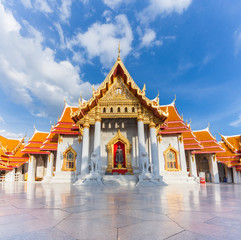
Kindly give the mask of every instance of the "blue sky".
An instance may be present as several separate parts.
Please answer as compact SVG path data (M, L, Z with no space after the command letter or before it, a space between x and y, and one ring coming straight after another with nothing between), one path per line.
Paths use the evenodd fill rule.
M218 131L225 135L241 134L241 100L240 96L241 88L241 1L237 0L230 1L220 0L142 0L58 0L0 0L0 134L8 137L31 136L34 124L38 130L50 131L50 120L53 124L61 114L64 106L64 97L69 105L77 105L80 94L87 100L91 97L92 85L98 86L104 79L116 60L119 39L121 43L121 57L131 76L141 89L145 83L147 88L146 95L151 99L155 98L159 89L160 105L170 104L176 95L176 103L178 110L191 125L193 130L204 129L210 122L210 130L219 140Z

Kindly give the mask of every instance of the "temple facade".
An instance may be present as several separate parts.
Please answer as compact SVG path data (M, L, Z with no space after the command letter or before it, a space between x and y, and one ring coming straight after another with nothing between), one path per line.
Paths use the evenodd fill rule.
M239 138L238 149L232 146L226 138L222 137L222 142L218 143L211 133L209 127L203 130L193 131L190 125L184 122L177 109L174 101L167 105L160 105L158 96L151 101L145 94L145 84L142 90L136 84L126 69L119 55L118 59L104 81L96 90L93 88L92 98L87 101L81 98L78 106L69 106L66 102L62 113L56 125L52 126L49 132L42 132L35 130L33 135L26 145L23 140L6 139L0 136L0 167L1 179L6 181L25 180L29 182L39 181L55 183L62 182L74 183L78 185L87 184L101 184L158 185L164 185L174 183L181 183L186 184L199 182L199 172L204 173L207 181L218 183L224 181L239 183L241 179L239 161L240 136ZM21 177L16 179L17 172Z

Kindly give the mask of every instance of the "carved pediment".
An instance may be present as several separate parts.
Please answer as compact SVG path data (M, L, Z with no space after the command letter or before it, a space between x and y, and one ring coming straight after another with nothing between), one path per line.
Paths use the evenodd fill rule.
M111 102L115 103L120 102L139 102L137 98L133 95L125 85L120 76L117 76L112 85L108 91L103 98L101 98L99 102L102 103L107 102Z

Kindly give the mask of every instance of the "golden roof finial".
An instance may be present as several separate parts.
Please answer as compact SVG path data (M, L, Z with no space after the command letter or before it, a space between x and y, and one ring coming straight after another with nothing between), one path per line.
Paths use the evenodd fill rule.
M35 123L34 125L34 130L36 130Z
M120 39L119 41L118 52L118 56L117 60L120 60Z
M58 117L58 123L59 121L59 115Z
M208 128L207 126L208 130L210 127L210 123L208 121Z
M145 95L146 88L146 84L144 84L142 91L142 93L143 91Z
M189 129L190 128L191 122L191 118L190 121L188 125Z
M79 104L80 105L82 105L83 99L82 95L80 93Z
M175 93L173 102L175 103L176 99L176 95Z
M66 107L67 102L66 104L66 100L64 96L64 102Z
M158 93L156 97L156 103L159 104L159 91L158 89Z

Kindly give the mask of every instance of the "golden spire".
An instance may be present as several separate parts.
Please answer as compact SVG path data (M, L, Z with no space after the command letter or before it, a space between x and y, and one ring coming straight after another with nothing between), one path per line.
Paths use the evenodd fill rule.
M146 88L146 84L144 84L142 91L145 95Z
M119 41L118 52L118 56L117 60L120 60L120 39Z
M66 104L66 100L64 96L64 102L66 107L67 102Z

